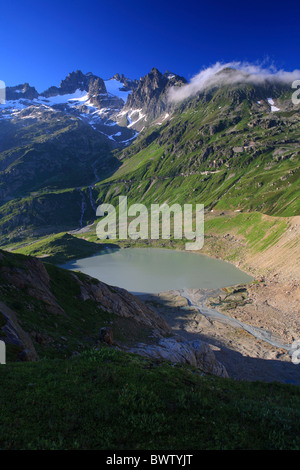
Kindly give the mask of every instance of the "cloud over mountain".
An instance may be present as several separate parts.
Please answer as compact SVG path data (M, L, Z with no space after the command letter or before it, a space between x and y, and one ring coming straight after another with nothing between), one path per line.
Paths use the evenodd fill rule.
M281 70L277 70L273 67L264 67L260 65L256 65L245 62L233 62L225 63L217 62L217 63L203 70L193 77L189 83L179 88L172 87L169 91L168 97L171 102L178 102L193 96L206 89L218 86L241 83L247 83L262 84L267 81L276 81L291 85L294 80L300 79L300 70L295 70L291 72Z

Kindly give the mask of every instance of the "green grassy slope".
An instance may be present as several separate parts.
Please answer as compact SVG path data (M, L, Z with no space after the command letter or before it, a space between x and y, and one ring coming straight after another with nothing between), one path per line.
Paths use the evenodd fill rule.
M98 344L100 328L109 326L113 331L115 341L129 345L141 341L146 341L149 335L153 333L153 327L136 322L133 318L123 316L119 313L123 300L119 305L118 312L108 308L91 296L83 299L80 288L95 290L100 282L79 272L73 273L55 266L49 263L44 263L27 256L0 251L0 300L8 307L14 311L23 330L30 335L39 358L65 358ZM20 351L12 342L7 343L7 355L8 361L15 361ZM5 341L5 334L1 330L6 323L5 317L0 311L0 337ZM115 294L113 287L108 287L109 292ZM129 304L133 300L127 299Z
M62 233L41 240L35 243L27 245L14 251L15 252L38 257L44 257L45 261L57 264L62 264L72 259L88 257L104 249L104 246L99 244L94 243L75 237L70 234Z
M135 450L148 449L152 450L267 449L300 449L300 392L298 387L288 385L241 382L202 375L195 369L185 366L172 366L166 363L159 363L106 348L97 351L87 352L76 358L68 360L41 361L37 363L18 363L0 367L0 411L1 415L0 432L0 449L84 449Z

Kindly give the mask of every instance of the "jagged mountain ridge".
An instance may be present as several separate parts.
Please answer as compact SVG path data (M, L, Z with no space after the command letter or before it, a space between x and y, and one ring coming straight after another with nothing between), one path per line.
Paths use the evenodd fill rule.
M158 117L162 123L169 117L169 113L174 109L174 105L168 99L168 92L171 87L179 87L187 83L186 79L168 71L163 74L157 69L153 68L150 73L140 79L137 86L128 97L125 107L117 117L123 117L120 123L124 123L124 118L130 121L129 125L139 130L143 129L153 123Z
M80 70L70 73L61 83L59 87L52 86L40 94L35 89L27 84L6 88L6 104L0 108L0 120L11 120L15 122L18 118L43 119L46 114L49 120L49 112L55 120L59 112L74 117L89 125L100 133L115 146L124 145L138 134L132 129L126 129L126 125L121 127L112 119L114 114L123 108L131 88L124 88L124 84L114 78L105 81L101 78L91 73L84 74ZM129 82L133 87L135 82Z
M81 187L101 179L116 168L116 159L110 154L114 149L129 145L138 135L135 125L126 115L136 111L131 109L123 112L128 96L137 89L139 82L118 74L106 81L90 72L85 74L79 70L71 73L60 83L59 87L52 86L40 94L27 83L13 87L8 87L6 91L6 104L0 107L0 201L4 202L43 188ZM160 93L155 100L160 101ZM120 112L122 122L118 122ZM145 91L145 104L147 95ZM160 92L164 91L162 86Z
M72 72L60 83L59 87L53 86L39 94L36 89L27 83L6 88L6 96L7 104L0 109L0 120L24 117L22 111L26 109L26 115L34 118L39 114L49 110L62 111L84 121L100 132L117 145L127 144L137 136L137 132L148 125L165 110L170 107L166 98L168 89L172 86L180 86L187 82L184 78L167 72L163 75L156 69L152 69L150 73L138 80L127 79L123 74L115 74L112 78L105 80L89 72L85 74L79 70Z

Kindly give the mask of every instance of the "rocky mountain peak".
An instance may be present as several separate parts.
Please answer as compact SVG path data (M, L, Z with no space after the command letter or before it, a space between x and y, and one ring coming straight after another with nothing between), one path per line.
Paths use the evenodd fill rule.
M31 87L27 82L23 84L22 84L12 87L7 87L6 90L6 99L9 100L14 100L25 99L32 100L38 97L39 96L37 90L33 87Z
M155 66L149 73L140 79L136 88L128 97L126 107L134 109L143 109L148 115L150 119L154 119L169 108L170 104L168 103L167 94L170 87L175 86L181 86L187 82L184 78L169 72L162 74Z
M124 85L122 89L124 91L128 91L137 88L138 84L139 83L137 79L130 79L128 78L123 74L116 73L112 78L118 81Z
M42 93L43 96L48 97L59 95L69 94L73 94L77 90L85 91L85 90L94 94L97 93L97 94L101 93L103 94L107 92L104 81L99 77L89 72L85 75L81 70L77 70L77 71L69 73L65 79L61 81L60 86L58 87L53 86L48 89Z

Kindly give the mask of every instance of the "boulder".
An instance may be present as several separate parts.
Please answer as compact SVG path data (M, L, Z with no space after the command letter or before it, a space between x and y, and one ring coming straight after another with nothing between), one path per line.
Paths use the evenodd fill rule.
M3 336L1 337L7 345L11 345L16 346L21 349L20 353L18 355L17 360L26 361L36 361L40 359L37 354L31 338L29 334L24 331L20 326L18 322L16 313L12 310L6 305L2 302L0 302L0 313L5 322L0 329Z
M228 374L224 366L218 361L217 361L213 352L208 344L199 340L192 341L188 341L178 337L162 338L158 343L149 345L140 343L138 347L130 349L130 352L151 358L168 361L175 363L191 364L195 367L198 367L205 372L218 376L228 378Z
M99 333L99 338L100 342L103 342L109 345L113 345L113 332L112 328L102 327L104 328L100 328Z

